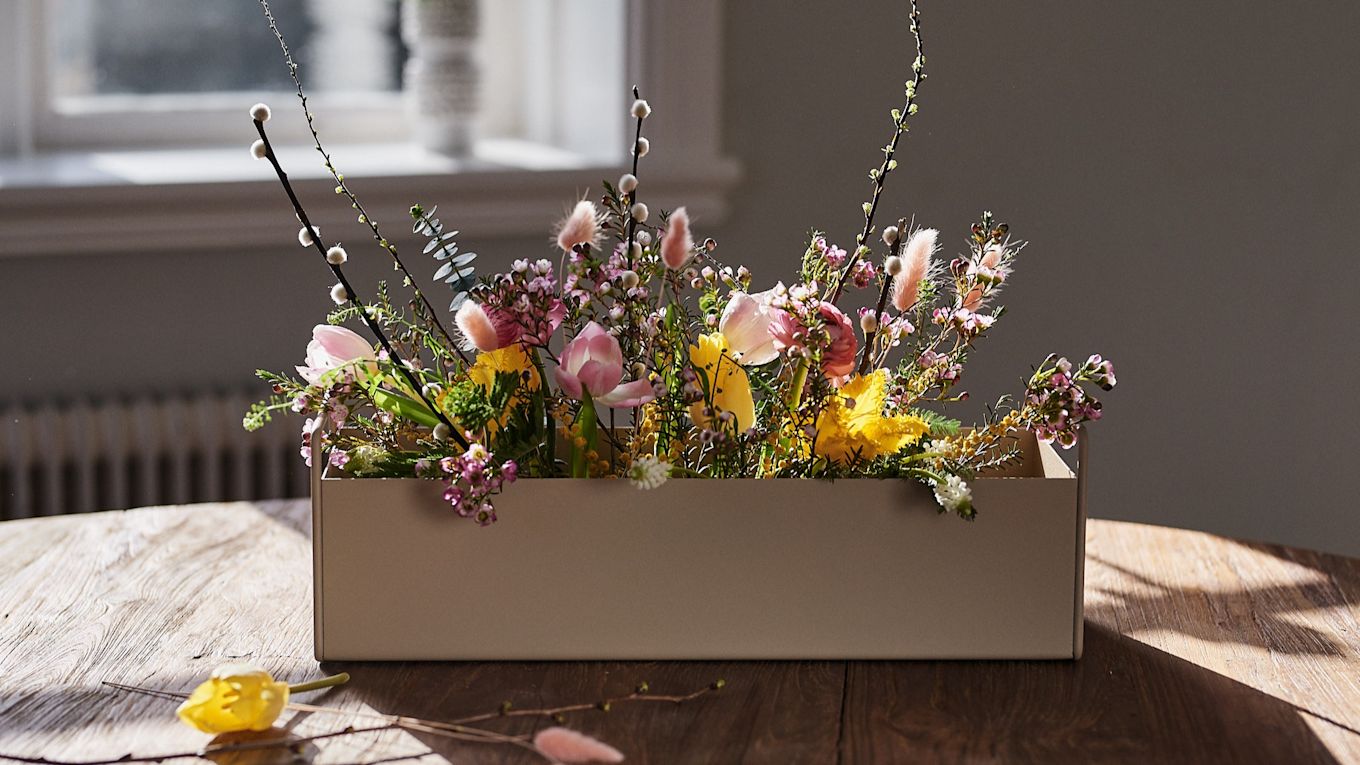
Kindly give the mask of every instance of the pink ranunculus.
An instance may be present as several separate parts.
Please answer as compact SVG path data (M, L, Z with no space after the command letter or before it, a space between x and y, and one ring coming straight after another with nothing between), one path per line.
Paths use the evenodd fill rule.
M566 305L559 299L553 298L548 308L542 311L541 315L536 315L535 320L527 322L533 326L519 328L523 331L521 339L526 343L533 346L547 346L552 336L563 321L566 315Z
M481 305L472 300L465 300L455 314L455 323L463 339L466 350L476 350L480 352L491 352L507 346L519 339L519 329L513 317L502 311L488 311Z
M326 373L343 368L365 366L373 370L377 369L374 364L363 364L375 360L376 356L372 345L360 335L344 327L318 324L313 330L312 339L307 346L304 364L296 366L297 373L311 385L319 384Z
M779 311L769 304L773 290L752 295L740 291L732 293L720 319L719 330L728 341L730 349L742 366L759 366L774 360L779 354L770 331L771 324Z
M613 408L622 408L638 406L655 398L653 387L646 378L623 384L623 357L618 341L596 322L590 322L563 350L558 367L554 371L557 384L569 397L581 399L587 390L596 403Z
M854 325L846 315L829 302L821 301L817 312L831 341L822 350L821 368L827 377L836 380L852 373L856 365L857 338ZM776 310L769 332L777 349L806 348L808 331L795 315L782 310Z
M829 346L823 350L822 367L828 378L841 378L853 373L856 366L857 336L855 326L848 317L831 303L823 301L818 308L831 339Z
M594 738L567 728L554 726L541 730L533 737L533 745L538 752L550 761L572 765L595 762L604 763L622 763L625 757L620 751Z

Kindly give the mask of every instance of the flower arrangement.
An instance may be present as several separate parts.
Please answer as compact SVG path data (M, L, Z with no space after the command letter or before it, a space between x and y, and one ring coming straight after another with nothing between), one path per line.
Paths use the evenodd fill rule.
M305 414L301 455L311 460L313 439L323 439L330 466L355 477L417 476L439 482L452 511L485 525L496 521L494 497L520 478L625 478L642 490L654 489L670 479L777 478L894 478L921 481L942 510L973 518L970 479L1019 458L1014 434L1028 428L1044 441L1071 447L1081 425L1100 418L1102 405L1089 392L1116 384L1111 364L1096 354L1078 364L1053 354L1035 369L1022 396L998 401L984 421L967 429L940 408L968 397L958 386L968 357L1005 311L995 303L1025 245L988 211L973 224L959 253L945 258L937 230L909 225L905 217L879 229L883 191L927 76L918 9L911 3L911 28L918 47L902 107L891 111L891 135L879 164L870 170L871 196L863 205L863 226L846 249L814 230L783 282L725 263L715 240L695 237L686 208L652 210L639 167L652 148L643 131L653 110L634 87L632 167L594 199L580 199L554 230L552 257L515 260L505 273L482 274L432 208L411 206L412 230L426 239L425 254L435 260L434 280L450 287L448 316L430 297L350 189L312 129L326 168L378 246L399 271L410 298L395 298L383 283L368 300L346 278L347 249L327 244L298 201L268 139L269 107L258 104L250 113L259 137L251 152L272 165L301 223L299 243L316 251L337 280L329 292L337 307L314 333L295 375L260 372L275 392L246 415L246 428L258 428L281 410ZM291 57L287 58L309 126L312 118ZM344 325L362 325L377 345Z

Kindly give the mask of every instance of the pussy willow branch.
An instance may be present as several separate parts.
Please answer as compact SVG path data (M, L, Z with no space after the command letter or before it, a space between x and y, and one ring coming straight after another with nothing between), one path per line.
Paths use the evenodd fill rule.
M855 249L838 277L829 301L834 304L839 300L846 282L868 247L867 243L873 231L873 224L886 178L895 166L894 157L899 142L903 134L908 131L908 121L912 114L919 86L926 79L925 56L920 28L920 17L917 0L910 0L910 29L915 41L917 56L912 66L913 78L907 85L905 104L898 117L892 138L884 152L885 156L874 179L874 188L868 208L865 212L865 220L862 233L858 236Z
M863 375L868 371L872 347L881 329L882 316L885 309L888 296L893 287L894 277L884 271L884 282L876 306L874 315L875 323L873 331L866 333L862 354L858 368L858 374ZM890 257L894 257L899 255L903 246L903 242L907 238L906 219L901 217L898 222L898 229L899 233L891 248Z
M626 253L628 267L631 271L634 268L632 246L635 240L637 221L631 214L631 208L637 201L637 188L627 194L626 205L629 213L627 234ZM640 143L645 116L638 116L636 120L635 138L632 150L631 175L637 177L640 155ZM632 93L635 99L640 99L640 90L635 84L632 89Z
M299 67L291 56L291 52L274 18L268 0L259 0L270 29L273 33L281 49L304 114L315 148L325 159L324 165L343 195L347 198L371 231L373 238L393 259L395 267L403 273L409 286L415 295L425 306L430 319L452 348L462 356L458 346L438 318L436 311L419 287L414 277L401 260L396 247L383 236L376 221L367 212L354 193L349 189L342 174L338 172L330 155L324 147L314 123L314 117L308 105L308 99L302 86L298 72Z
M370 313L370 307L355 291L339 265L330 263L326 256L327 250L317 231L310 221L286 174L276 156L263 124L259 119L253 121L265 149L265 157L270 163L295 210L298 219L307 231L312 243L345 290L348 298L359 309L357 313L387 352L394 365L406 379L413 391L438 419L450 429L450 436L465 449L469 444L442 412L429 401L420 383Z

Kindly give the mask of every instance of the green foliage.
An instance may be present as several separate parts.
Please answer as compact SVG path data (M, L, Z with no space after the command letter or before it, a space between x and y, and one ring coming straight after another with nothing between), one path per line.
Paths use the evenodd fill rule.
M927 423L930 428L928 432L930 437L935 438L951 436L955 435L959 432L961 425L960 421L930 410L912 408L905 413L919 418Z
M456 239L459 231L446 231L439 219L434 217L437 207L426 211L418 203L409 209L414 222L412 232L430 238L424 248L425 253L441 263L432 278L436 281L444 281L453 291L453 298L449 306L449 311L455 311L467 298L470 291L476 284L475 268L472 264L477 257L475 252L460 252Z

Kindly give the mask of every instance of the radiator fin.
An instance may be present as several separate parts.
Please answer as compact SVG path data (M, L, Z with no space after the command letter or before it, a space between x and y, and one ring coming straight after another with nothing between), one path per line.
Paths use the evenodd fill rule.
M298 451L299 422L286 417L253 434L241 428L241 419L251 399L245 394L201 394L94 403L86 400L36 406L8 405L0 414L0 520L162 504L280 498L307 494L307 473Z

